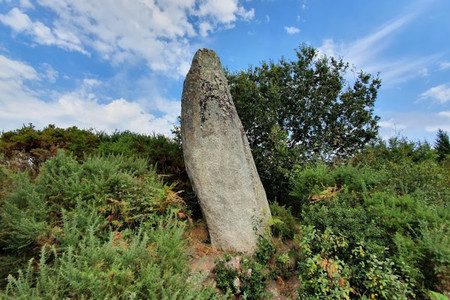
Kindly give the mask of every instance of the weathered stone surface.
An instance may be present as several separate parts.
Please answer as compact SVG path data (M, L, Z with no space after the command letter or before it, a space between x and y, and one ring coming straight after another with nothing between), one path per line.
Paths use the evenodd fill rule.
M194 56L190 70L185 80L182 98L181 127L183 150L186 168L200 203L202 211L207 223L212 245L218 249L252 253L256 247L257 236L254 230L255 225L259 221L259 231L267 229L267 219L271 216L265 192L256 169L246 136L232 100L228 85L220 60L213 50L201 49Z

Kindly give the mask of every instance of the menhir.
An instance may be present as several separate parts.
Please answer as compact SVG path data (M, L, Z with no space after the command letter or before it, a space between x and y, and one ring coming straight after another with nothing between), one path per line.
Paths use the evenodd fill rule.
M245 133L233 102L223 68L217 55L212 50L200 49L194 56L190 70L185 79L182 98L181 125L182 142L186 169L201 206L203 215L206 220L212 245L216 249L253 253L257 245L257 236L267 230L267 222L271 215L265 192L257 172Z

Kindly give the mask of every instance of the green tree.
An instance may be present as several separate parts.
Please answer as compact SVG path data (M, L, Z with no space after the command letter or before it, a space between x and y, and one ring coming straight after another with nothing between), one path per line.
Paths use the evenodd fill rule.
M249 67L247 71L227 74L232 96L247 135L258 170L269 197L273 198L285 194L289 188L287 184L293 165L316 158L345 158L361 149L369 142L376 138L378 131L378 117L374 115L374 103L381 83L380 79L362 71L356 74L349 72L349 65L338 58L320 56L316 49L303 45L296 51L297 60L289 60L281 59L278 63L264 62L258 67ZM348 82L350 77L354 78L353 83Z
M439 128L437 135L437 137L435 143L435 148L437 152L438 156L438 161L443 161L446 157L446 156L450 154L450 144L449 137L447 133L440 129Z

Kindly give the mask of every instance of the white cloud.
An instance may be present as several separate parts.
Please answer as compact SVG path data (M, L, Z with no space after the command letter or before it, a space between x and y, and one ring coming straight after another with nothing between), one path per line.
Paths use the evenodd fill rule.
M426 126L425 129L427 132L434 133L438 132L438 130L442 130L446 132L449 132L450 130L450 124L448 123L444 124L443 124L436 126Z
M380 128L380 134L382 138L386 139L400 135L405 136L412 140L422 140L425 138L429 141L433 141L436 133L439 128L450 132L450 121L449 123L450 112L431 113L417 112L379 112L378 114L382 116L382 120L379 122ZM429 133L424 135L424 132Z
M10 80L22 83L23 80L34 80L38 79L38 75L34 68L23 62L12 60L0 54L0 79L3 81L8 81Z
M428 90L420 95L420 99L427 99L436 100L442 104L443 104L450 101L450 83L446 83L448 84L444 84L437 86L433 87Z
M378 125L382 128L398 130L403 130L407 127L403 124L400 124L396 123L396 122L392 117L391 119L384 121L382 121L378 122Z
M253 8L247 11L247 10L244 9L246 8L240 7L239 6L238 15L244 19L244 20L249 21L253 19L254 19L255 14L255 10Z
M253 19L254 15L254 10L252 9L248 11L243 7L238 5L238 0L226 0L224 1L210 0L198 1L200 2L198 10L194 13L201 17L206 17L211 18L213 22L217 24L220 23L226 24L237 21L237 16L239 16L246 20Z
M59 29L53 30L41 22L38 21L34 22L24 13L19 8L14 8L5 15L0 15L0 22L12 28L15 32L19 33L23 32L26 34L31 35L36 43L44 45L54 45L67 50L80 52L84 54L89 54L81 46L81 42L72 33L63 31Z
M210 23L206 22L202 22L199 26L200 35L203 37L206 37L210 31L211 32L213 30L213 26Z
M450 118L450 111L441 111L443 112L439 112L438 115L441 116L445 117Z
M63 127L77 126L81 128L93 128L110 132L117 130L130 130L136 132L149 134L153 132L169 135L179 113L180 102L174 101L169 101L163 98L157 98L154 110L159 116L146 112L145 107L140 103L127 100L123 98L115 99L102 98L96 89L102 87L103 83L96 79L86 78L72 91L56 94L42 88L38 90L31 90L28 83L35 84L57 75L44 72L40 75L34 68L25 63L13 60L0 55L0 109L0 128L5 131L20 128L23 124L32 123L39 128L52 124ZM54 70L48 65L42 65L48 70Z
M46 63L42 63L40 66L41 72L42 74L45 78L47 80L51 83L55 83L59 75L59 72L54 69L53 68L50 64Z
M300 31L301 30L295 27L285 26L284 28L287 33L292 35L293 34L299 33Z
M442 62L440 65L440 69L443 70L449 69L450 67L450 62Z
M21 7L25 9L33 9L34 7L32 3L31 4L30 0L20 0L19 2Z
M32 22L29 17L25 14L24 14L17 8L13 8L8 14L4 15L0 15L0 22L11 27L14 31L19 32L24 31L32 27Z
M12 28L14 32L21 33L31 36L36 43L43 45L53 45L67 50L76 51L86 54L97 52L102 58L110 61L114 64L131 63L138 64L144 61L154 71L158 71L173 77L184 76L186 71L186 64L190 62L193 50L189 40L199 35L203 37L222 28L231 28L239 20L247 21L253 19L255 14L254 9L247 9L240 5L238 0L169 0L161 1L151 0L131 1L111 0L106 3L102 1L81 0L73 1L49 0L37 0L36 6L40 5L40 9L50 10L57 16L52 20L33 20L22 10L16 7L6 14L0 16L0 22ZM28 6L29 1L22 0L22 7Z
M427 77L429 76L429 72L428 68L425 67L420 70L419 71L420 76L423 77Z

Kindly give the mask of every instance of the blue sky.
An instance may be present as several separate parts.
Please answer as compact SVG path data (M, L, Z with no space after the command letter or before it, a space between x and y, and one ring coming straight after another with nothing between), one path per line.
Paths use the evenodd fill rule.
M179 115L183 81L195 51L200 48L210 48L217 52L224 66L233 71L247 69L249 65L257 66L263 61L295 58L295 49L302 43L318 48L321 54L341 57L356 69L380 75L383 82L375 108L380 118L380 134L385 138L399 134L413 140L434 141L438 128L450 131L450 0L348 0L344 1L306 0L99 0L0 0L0 130L13 130L31 122L39 129L51 123L61 127L75 126L112 132L117 129L146 133L158 133L169 134Z

